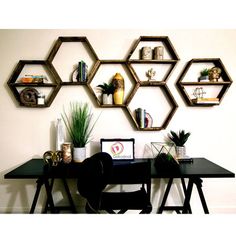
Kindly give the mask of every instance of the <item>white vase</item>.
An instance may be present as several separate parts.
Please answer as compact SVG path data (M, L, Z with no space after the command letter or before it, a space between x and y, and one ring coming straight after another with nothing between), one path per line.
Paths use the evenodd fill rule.
M86 159L86 147L76 148L74 146L73 153L73 161L76 162L81 162Z
M113 98L112 94L107 95L109 94L103 94L102 97L102 101L104 105L107 104L111 104L112 106L113 102Z
M185 157L186 155L186 150L185 146L176 146L176 153L177 159L180 159Z

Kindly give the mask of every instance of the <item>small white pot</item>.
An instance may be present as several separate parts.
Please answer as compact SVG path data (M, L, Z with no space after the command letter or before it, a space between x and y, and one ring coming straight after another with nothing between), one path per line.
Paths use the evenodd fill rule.
M106 95L108 94L103 94L102 97L102 101L104 105L107 104L111 104L112 106L113 102L113 95L112 94Z
M186 155L186 150L185 146L176 146L176 153L177 159L180 159L185 157Z
M74 162L81 162L86 159L86 147L81 147L83 148L74 148L73 151L73 158Z

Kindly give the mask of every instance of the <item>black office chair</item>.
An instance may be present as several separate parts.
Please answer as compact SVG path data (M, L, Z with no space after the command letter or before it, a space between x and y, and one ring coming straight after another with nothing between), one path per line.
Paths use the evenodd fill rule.
M85 160L82 164L78 178L77 187L81 195L87 199L86 208L86 213L99 213L103 210L109 213L115 213L116 209L120 213L124 213L128 210L140 210L140 213L150 213L152 209L152 206L150 202L150 191L151 187L150 168L150 163L147 161L141 162L127 163L120 165L112 165L112 160L109 154L105 153L98 153L93 156ZM142 188L129 192L109 192L103 191L108 184L140 184Z

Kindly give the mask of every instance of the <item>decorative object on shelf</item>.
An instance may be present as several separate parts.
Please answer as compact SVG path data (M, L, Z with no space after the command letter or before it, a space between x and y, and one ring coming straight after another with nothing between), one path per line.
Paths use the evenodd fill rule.
M112 80L112 83L115 89L114 92L113 96L114 104L119 105L123 104L124 97L124 93L125 87L124 79L120 73L116 73Z
M196 58L189 61L186 65L181 73L178 78L176 84L186 103L190 106L200 107L200 106L204 107L208 107L220 104L224 96L233 82L220 58ZM212 66L211 69L208 69L209 81L199 81L197 82L193 80L183 78L188 74L188 78L193 77L194 79L194 74L192 77L193 70L190 68L197 68L198 65L207 65L209 64L213 64L213 68ZM204 101L199 99L192 100L191 95L188 88L194 87L200 86L204 86L205 91L210 91L213 93L215 92L214 98L209 97L209 101ZM216 101L210 101L211 99ZM215 68L221 69L219 70Z
M111 81L111 83L104 83L97 86L97 87L101 88L102 94L102 100L103 104L113 104L113 96L115 89L114 85Z
M136 120L140 128L145 128L145 122L146 110L141 108L137 108L136 110L135 108Z
M176 158L179 159L184 158L186 155L186 147L184 145L188 139L191 134L190 132L186 132L183 130L179 130L179 132L170 131L169 135L168 133L168 138L175 144L176 148Z
M193 94L195 98L203 98L204 94L206 94L206 93L203 89L203 87L198 87L194 89Z
M146 47L142 47L141 52L141 59L144 60L151 60L152 58L152 51L151 47L145 46Z
M141 108L137 108L135 111L136 116L136 120L140 128L151 128L153 124L153 120L150 114L146 112L146 110Z
M82 60L78 63L78 67L75 69L74 70L71 75L71 82L85 82L87 81L88 73L88 67L86 63Z
M206 68L204 69L200 72L200 77L198 78L198 82L204 81L203 82L209 81L209 69Z
M72 146L70 142L66 142L62 144L62 158L63 162L67 164L71 162L72 160Z
M68 114L64 111L62 115L62 118L64 122L70 137L73 143L73 149L80 148L84 148L86 145L90 140L91 134L96 122L92 123L92 114L87 103L83 103L75 102L74 103L70 103L70 110ZM86 157L86 153L82 153L85 155L83 156L77 156L78 152L76 151L74 152L73 153L73 160L76 162L82 162Z
M32 83L43 84L45 80L48 81L47 77L43 75L25 75L25 76L20 78L20 82L23 83Z
M164 47L162 46L158 46L154 48L154 58L152 59L159 60L163 60L164 58Z
M37 98L37 104L40 105L45 105L45 95L41 94L43 93L38 93Z
M46 151L43 155L43 159L45 163L50 165L53 166L57 166L59 162L60 163L62 160L62 152L60 151L52 152L54 151Z
M37 104L37 98L39 93L38 92L35 88L27 88L23 89L20 93L20 99L21 103L25 105L26 106L36 106Z
M195 104L219 104L219 98L204 98L204 94L206 94L206 93L203 89L202 87L197 87L196 89L195 87L193 94L196 97L191 101Z
M145 128L152 128L153 124L153 119L150 114L146 112L145 121Z
M175 158L176 154L174 143L170 142L151 142L151 147L154 159L154 165L157 170L162 171L168 170L177 171L179 170L179 164L177 159Z
M147 78L148 76L148 81L154 81L155 79L154 78L156 74L156 70L155 72L153 68L149 69L146 73Z
M212 67L209 71L209 80L213 82L218 82L219 79L221 74L221 69L218 67Z
M219 104L219 98L194 98L196 99L192 99L192 102L195 104L215 104L215 105Z

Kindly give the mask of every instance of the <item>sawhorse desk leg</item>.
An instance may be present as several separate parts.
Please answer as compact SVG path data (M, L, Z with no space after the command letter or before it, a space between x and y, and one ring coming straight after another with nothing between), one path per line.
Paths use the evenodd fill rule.
M189 181L187 189L187 191L184 203L183 209L183 213L187 213L187 206L189 205L192 191L193 185L194 184L196 185L201 202L203 209L205 214L209 214L209 212L205 199L202 189L202 180L199 178L190 178Z
M41 189L42 185L45 185L47 196L47 200L49 207L50 205L51 212L55 212L54 205L51 193L51 189L49 184L48 179L40 178L36 181L37 185L36 190L33 201L31 206L30 213L31 214L33 214L35 210L35 209L38 199Z
M69 187L65 178L61 178L62 181L68 198L70 206L66 207L68 206L62 207L64 206L60 206L56 207L53 203L53 210L54 214L56 212L58 213L61 209L68 210L68 209L71 210L72 213L77 213L77 211L73 201L72 197L70 193ZM44 208L43 213L47 213L49 206L52 213L52 207L50 207L49 200L50 197L52 199L52 195L51 194L54 182L54 178L51 179L51 184L49 185L50 193L46 195L49 196L49 199L48 197Z
M180 214L180 210L184 209L183 208L183 206L165 206L167 199L168 196L173 182L173 178L170 178L167 185L162 201L162 202L159 208L157 213L160 214L164 211L162 210L173 210L177 212L177 214ZM183 189L185 195L185 199L186 197L187 191L185 183L183 178L181 178L181 181ZM186 210L190 213L191 213L191 209L190 205L186 203Z

